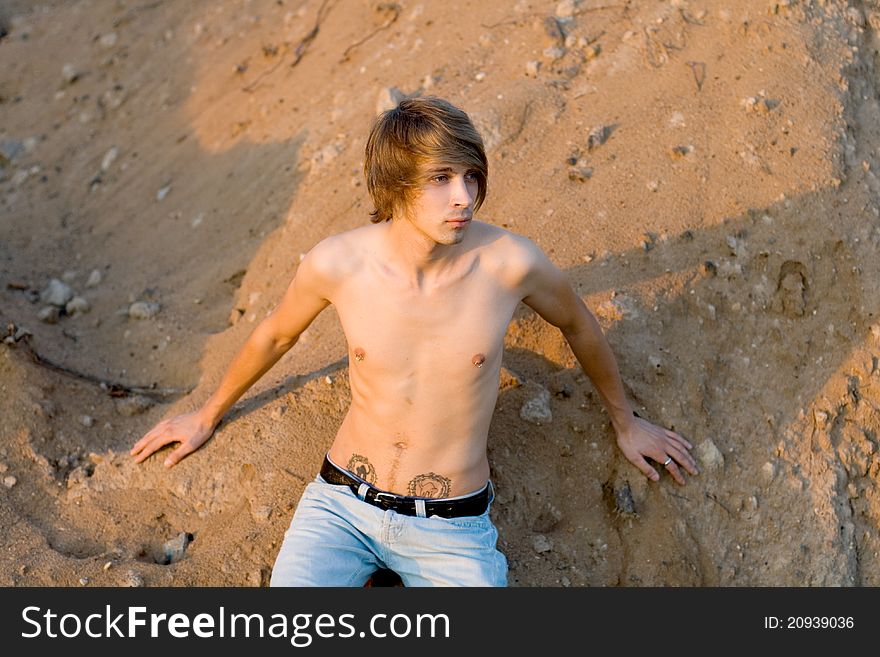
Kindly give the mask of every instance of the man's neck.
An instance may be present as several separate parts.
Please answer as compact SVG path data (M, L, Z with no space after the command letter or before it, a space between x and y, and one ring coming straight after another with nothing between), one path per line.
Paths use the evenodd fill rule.
M402 275L412 282L413 286L421 290L426 276L430 277L436 275L452 262L461 251L462 243L447 245L438 243L418 229L404 218L391 220L387 234L388 240L389 258Z

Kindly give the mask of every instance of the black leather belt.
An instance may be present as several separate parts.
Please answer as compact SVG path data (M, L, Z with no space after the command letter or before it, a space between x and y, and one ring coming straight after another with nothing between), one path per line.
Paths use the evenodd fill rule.
M481 515L488 509L491 493L491 483L480 491L466 497L444 500L411 497L385 492L367 484L367 489L363 501L385 510L391 510L404 515L417 516L417 500L424 501L425 516L429 517L435 515L446 518ZM325 457L319 474L327 483L347 485L360 498L359 491L364 482L338 467Z

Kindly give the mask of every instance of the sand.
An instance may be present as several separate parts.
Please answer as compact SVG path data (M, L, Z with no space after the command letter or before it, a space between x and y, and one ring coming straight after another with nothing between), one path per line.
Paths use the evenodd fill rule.
M605 328L637 412L690 439L702 471L681 488L667 475L651 484L618 452L606 414L559 332L522 306L506 334L505 375L490 433L490 461L498 495L493 511L513 586L880 585L880 442L880 261L878 54L879 4L865 0L621 0L470 2L77 0L72 2L5 2L0 13L0 333L0 586L264 586L302 488L313 478L350 401L345 342L333 309L324 312L291 351L240 400L205 447L168 472L157 456L137 466L126 453L160 419L196 408L210 395L239 346L281 297L303 254L323 237L368 223L370 205L360 172L366 135L376 111L399 94L444 96L470 113L484 136L490 161L489 196L477 218L529 236L564 270Z

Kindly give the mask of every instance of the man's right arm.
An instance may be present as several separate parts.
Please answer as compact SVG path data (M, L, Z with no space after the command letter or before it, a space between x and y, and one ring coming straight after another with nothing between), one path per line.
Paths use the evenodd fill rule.
M281 301L265 319L259 323L232 361L216 390L199 410L162 421L141 438L129 452L138 464L167 444L177 442L181 443L165 460L164 465L169 468L206 442L228 409L294 345L301 334L330 302L336 278L333 264L339 260L329 239L325 240L309 252L300 264L295 275Z

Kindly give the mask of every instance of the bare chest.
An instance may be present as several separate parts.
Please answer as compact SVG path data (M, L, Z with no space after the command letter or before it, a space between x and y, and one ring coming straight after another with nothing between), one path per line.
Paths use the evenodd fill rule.
M417 293L379 284L375 279L358 281L346 286L336 307L349 345L350 367L365 377L406 378L423 375L460 377L467 372L472 378L495 367L500 362L504 336L518 300L509 292L488 277L476 275L433 290Z

